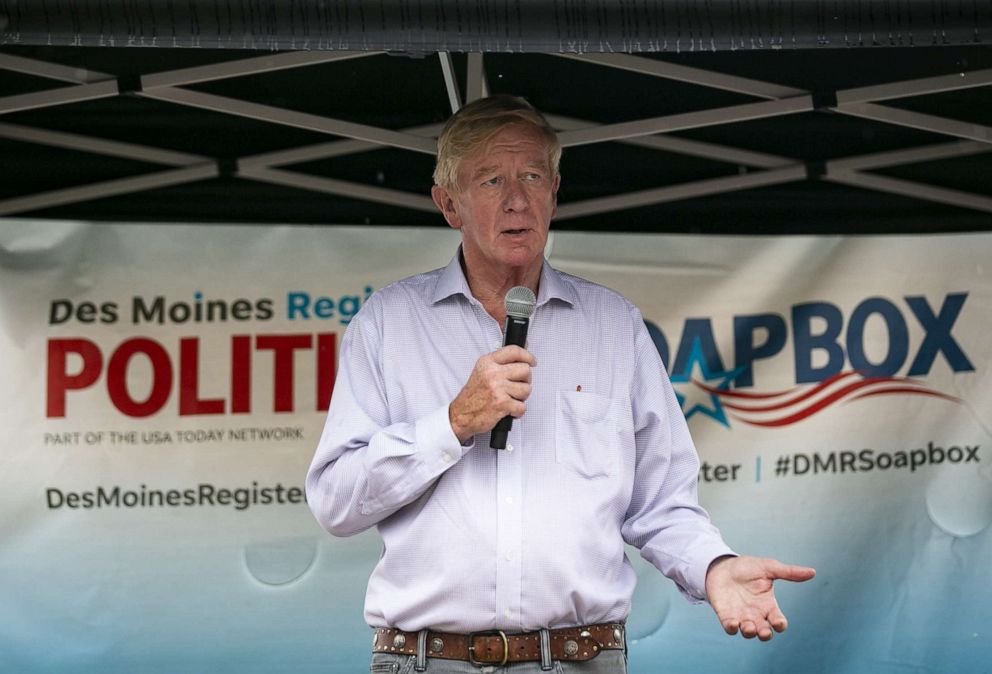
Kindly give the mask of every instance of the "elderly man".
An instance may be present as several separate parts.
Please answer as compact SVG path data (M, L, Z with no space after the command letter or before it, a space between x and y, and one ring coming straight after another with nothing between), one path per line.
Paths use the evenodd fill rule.
M470 103L449 120L440 137L432 198L450 226L461 231L462 245L447 267L395 282L376 293L352 321L342 343L338 376L325 428L307 478L307 499L319 523L335 536L347 536L377 526L385 548L369 582L364 617L373 629L372 672L473 672L500 666L511 672L624 672L627 664L624 628L636 579L623 545L629 543L676 584L690 601L709 601L726 632L766 640L787 627L771 589L774 579L808 580L814 570L733 554L696 500L698 459L677 400L638 310L616 292L555 270L542 257L558 193L560 146L546 119L521 99L500 95ZM514 286L526 286L537 296L527 346L503 346L504 296ZM507 414L515 419L505 449L490 449L490 430Z

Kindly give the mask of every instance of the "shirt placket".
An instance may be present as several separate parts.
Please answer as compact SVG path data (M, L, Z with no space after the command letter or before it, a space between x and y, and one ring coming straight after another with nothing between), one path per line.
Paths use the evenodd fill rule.
M514 419L505 450L490 449L487 442L475 450L494 452L496 456L496 563L495 621L498 626L510 630L520 630L523 622L521 602L522 568L522 470L520 458L523 423L523 419ZM500 325L494 329L493 350L503 347L503 336Z
M509 435L506 450L488 450L497 452L497 549L498 553L496 587L497 611L497 623L511 629L520 629L523 622L521 602L522 556L522 507L523 503L521 461L523 419L515 419Z

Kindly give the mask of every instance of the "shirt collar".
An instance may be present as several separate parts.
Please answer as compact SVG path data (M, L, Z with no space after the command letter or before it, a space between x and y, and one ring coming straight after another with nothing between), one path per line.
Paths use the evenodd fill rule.
M537 301L537 305L541 306L552 300L560 300L571 306L575 305L578 299L576 291L567 276L552 267L545 258L543 263Z
M441 272L437 280L434 291L431 297L431 303L435 304L447 298L460 293L467 298L472 298L471 292L461 266L461 246L448 264Z
M554 299L573 305L577 302L576 292L566 275L553 268L545 258L543 261L537 301L537 305L540 306ZM447 298L460 293L467 298L473 298L461 265L461 246L447 266L440 273L430 303L435 304Z

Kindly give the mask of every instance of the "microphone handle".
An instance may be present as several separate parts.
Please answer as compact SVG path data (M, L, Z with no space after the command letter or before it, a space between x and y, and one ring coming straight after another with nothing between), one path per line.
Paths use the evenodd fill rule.
M524 347L526 340L529 323L529 318L508 315L506 319L504 346L515 345ZM513 416L507 415L501 419L491 431L490 447L496 449L505 449L513 420Z

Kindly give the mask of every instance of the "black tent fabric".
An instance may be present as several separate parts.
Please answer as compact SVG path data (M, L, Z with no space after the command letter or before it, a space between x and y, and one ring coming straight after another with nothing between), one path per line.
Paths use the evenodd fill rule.
M989 43L992 4L970 0L712 0L693 2L674 0L384 0L372 2L357 0L294 0L283 2L252 0L191 0L187 2L79 0L57 4L43 0L4 0L0 5L0 20L6 23L4 43L86 46L148 46L218 48L369 50L427 53L438 51L601 53L871 46L914 46Z

